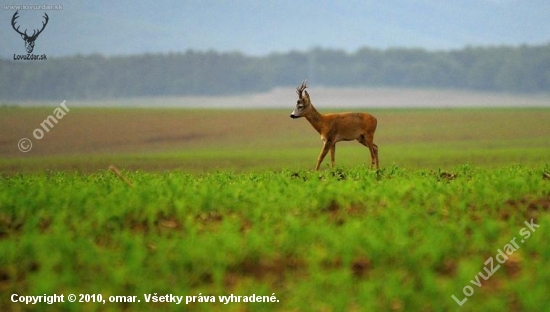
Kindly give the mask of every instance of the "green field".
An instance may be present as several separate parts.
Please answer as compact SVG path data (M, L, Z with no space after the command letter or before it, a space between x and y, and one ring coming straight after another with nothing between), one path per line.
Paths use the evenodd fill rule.
M53 109L1 108L0 171L0 311L139 311L144 310L197 311L545 311L550 305L550 248L547 242L550 225L550 109L373 110L380 123L375 139L380 149L381 171L368 170L368 150L357 143L338 143L335 170L328 168L326 159L320 172L311 171L322 145L318 136L305 120L290 120L288 111L120 109L72 109L42 140L33 140L33 150L23 154L17 148L18 139L28 136ZM22 296L65 295L74 294L85 302L26 305L12 302L13 294ZM149 296L183 296L181 304L146 302ZM110 296L121 296L141 302L109 303ZM276 302L248 302L253 295ZM122 169L122 177L107 169L112 164ZM242 302L220 303L229 295Z

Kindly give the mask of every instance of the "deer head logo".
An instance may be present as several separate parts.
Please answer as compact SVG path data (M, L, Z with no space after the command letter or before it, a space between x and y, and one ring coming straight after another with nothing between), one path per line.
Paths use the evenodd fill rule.
M44 13L45 22L42 22L43 25L41 30L33 30L33 33L30 37L27 33L27 29L26 28L24 32L19 31L19 25L16 29L16 19L20 17L16 14L18 14L18 11L16 11L13 16L12 19L11 23L13 28L17 33L21 35L21 37L25 42L25 46L27 53L32 53L34 48L35 42L39 34L43 31L47 24L49 19L48 14Z

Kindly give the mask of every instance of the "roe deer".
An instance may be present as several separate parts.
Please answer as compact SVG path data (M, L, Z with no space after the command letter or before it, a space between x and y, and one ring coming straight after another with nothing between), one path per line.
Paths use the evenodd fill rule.
M316 163L315 170L318 170L324 158L330 149L331 155L331 162L332 168L334 168L335 158L335 144L340 141L350 141L355 140L369 148L371 156L371 170L376 163L376 168L379 169L378 150L378 146L373 142L374 138L374 134L377 126L377 119L371 115L366 113L345 113L323 114L319 113L312 104L308 92L304 90L307 88L305 79L297 89L297 93L299 97L295 108L290 117L294 119L302 117L306 118L317 132L321 135L324 145Z

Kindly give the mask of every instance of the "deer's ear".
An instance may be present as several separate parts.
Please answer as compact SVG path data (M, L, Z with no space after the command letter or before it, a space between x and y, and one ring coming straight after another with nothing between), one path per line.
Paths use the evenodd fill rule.
M304 96L305 94L304 98L307 99L307 102L311 101L310 100L310 98L308 93L305 89L304 92Z

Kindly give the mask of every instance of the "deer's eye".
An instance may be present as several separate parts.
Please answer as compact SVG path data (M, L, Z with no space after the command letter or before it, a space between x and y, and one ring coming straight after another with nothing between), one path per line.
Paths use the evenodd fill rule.
M303 104L298 104L297 107L298 109L302 109L303 108Z

